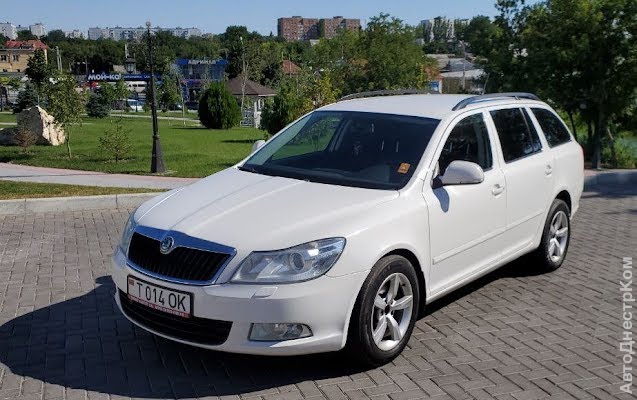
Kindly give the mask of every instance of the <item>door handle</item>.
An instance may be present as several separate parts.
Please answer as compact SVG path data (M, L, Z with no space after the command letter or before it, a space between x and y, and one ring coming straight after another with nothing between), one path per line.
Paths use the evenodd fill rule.
M552 167L551 165L547 165L545 170L545 174L547 175L551 175L552 173Z
M499 195L505 190L505 186L500 184L495 184L492 189L492 193L494 196L498 196Z

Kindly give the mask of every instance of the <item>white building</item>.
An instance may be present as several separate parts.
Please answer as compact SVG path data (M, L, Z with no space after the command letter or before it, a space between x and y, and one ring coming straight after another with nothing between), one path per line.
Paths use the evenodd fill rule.
M45 27L43 23L38 22L29 26L29 29L32 34L39 38L46 35L47 32Z
M9 22L4 22L6 23L0 23L0 34L4 35L5 36L11 40L15 40L17 37L17 27L13 24Z
M144 27L121 27L103 28L96 27L88 29L88 39L91 40L105 39L120 40L134 40L139 39L146 33L147 29ZM151 27L151 32L167 31L178 37L186 38L202 36L201 30L197 28L183 28L179 27L175 28L171 28Z
M430 41L434 39L434 28L440 25L444 24L447 28L446 36L448 40L453 40L456 38L456 34L455 34L457 26L455 25L466 25L471 21L468 19L451 19L444 17L437 17L433 19L422 20L420 23L420 26L428 37L425 37L425 40Z
M84 32L81 31L77 29L73 29L75 30L67 31L65 33L66 37L71 38L78 39L82 39L85 37Z

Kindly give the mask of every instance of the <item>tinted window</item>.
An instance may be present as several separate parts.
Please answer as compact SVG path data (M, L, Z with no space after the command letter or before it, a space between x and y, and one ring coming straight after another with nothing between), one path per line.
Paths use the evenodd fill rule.
M541 143L538 135L525 110L515 108L511 109L494 110L490 112L497 130L502 149L504 160L508 162L518 159L537 152L541 151Z
M492 157L488 132L482 114L475 114L462 120L454 127L447 140L441 153L439 160L439 166L442 175L447 167L452 161L459 160L474 162L481 166L485 171L492 167Z
M248 159L241 169L250 172L274 176L279 176L331 184L381 189L400 189L407 183L413 174L434 131L440 120L419 117L374 113L342 111L316 111L291 125L271 140L267 144Z
M540 126L546 138L548 143L551 147L568 142L571 140L570 134L560 119L552 112L546 109L534 108L532 110L539 123Z

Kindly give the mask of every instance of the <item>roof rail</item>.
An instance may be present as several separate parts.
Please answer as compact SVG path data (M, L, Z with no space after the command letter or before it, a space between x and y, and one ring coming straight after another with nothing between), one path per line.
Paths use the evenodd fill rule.
M431 91L427 90L411 89L397 89L395 90L385 90L369 91L352 94L343 97L337 100L338 102L348 100L373 97L384 96L406 95L425 94L438 94L438 92Z
M452 110L454 111L458 110L463 109L469 105L475 103L483 101L492 100L502 99L507 98L513 98L517 100L521 99L525 99L534 100L540 101L540 98L534 94L530 93L520 92L507 92L503 93L493 93L475 96L467 98L461 101L454 106Z

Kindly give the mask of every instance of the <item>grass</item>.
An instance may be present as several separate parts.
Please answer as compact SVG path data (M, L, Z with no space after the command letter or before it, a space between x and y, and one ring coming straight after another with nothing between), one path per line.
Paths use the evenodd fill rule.
M14 114L8 113L0 113L0 122L5 123L11 123L15 124L16 122L16 117Z
M158 110L158 117L166 117L183 118L190 119L198 121L198 115L196 111L188 111L182 114L182 110L174 110L166 111ZM115 115L121 114L146 116L151 117L151 111L137 111L139 112L131 111L127 112L121 111L112 111L112 114Z
M96 119L86 117L82 126L75 127L71 132L71 146L73 157L69 159L66 152L66 145L56 146L32 146L26 155L19 147L9 146L0 146L0 162L9 162L17 164L117 173L148 174L151 160L152 138L152 123L150 119L142 118L122 118L122 124L130 133L131 149L127 158L117 163L110 161L100 146L99 138L111 125L116 118ZM204 177L234 164L249 154L253 142L264 137L263 131L251 128L235 128L228 130L208 130L188 121L184 128L183 121L159 120L159 131L165 164L170 176L187 177ZM15 116L8 114L0 114L0 122L8 122L15 121Z
M160 190L154 189L124 188L99 187L72 185L25 182L17 182L0 180L0 200L15 199L53 197L81 196L102 195L132 193L142 193L157 192Z

